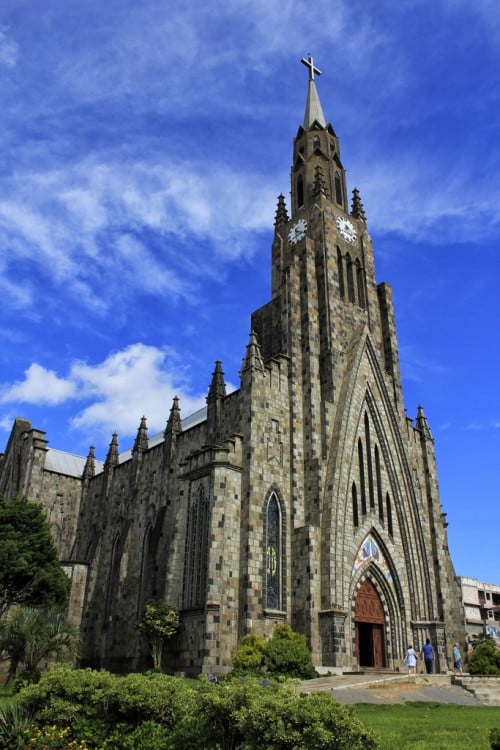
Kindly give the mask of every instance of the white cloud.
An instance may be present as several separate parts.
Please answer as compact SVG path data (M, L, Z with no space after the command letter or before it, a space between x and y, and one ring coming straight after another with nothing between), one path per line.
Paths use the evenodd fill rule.
M8 29L4 27L0 27L0 64L10 68L16 66L18 55L18 46L15 41L8 36Z
M48 370L33 362L25 372L25 379L1 390L0 397L0 403L10 403L16 401L41 405L57 405L75 396L75 383L58 377L54 371Z
M24 380L5 387L0 394L0 404L28 403L43 406L53 406L69 403L73 405L83 401L87 403L71 420L72 427L90 436L96 433L106 437L114 430L126 436L133 434L138 427L141 416L147 416L149 428L156 432L164 428L174 397L178 395L183 418L205 405L205 395L192 395L189 391L189 374L183 367L174 350L136 343L110 355L103 361L95 365L77 362L72 365L66 378L60 377L53 371L34 363L26 370ZM4 424L11 424L11 420L5 417Z

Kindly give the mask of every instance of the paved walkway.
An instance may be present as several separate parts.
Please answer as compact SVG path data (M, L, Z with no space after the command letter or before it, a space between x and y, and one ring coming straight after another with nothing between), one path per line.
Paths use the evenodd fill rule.
M471 693L460 686L451 684L451 677L447 675L418 675L414 677L397 674L349 674L329 677L321 677L303 682L297 689L300 692L311 692L315 690L322 690L329 691L334 698L343 704L365 703L388 704L401 704L418 701L430 702L449 703L468 706L481 706L481 702Z

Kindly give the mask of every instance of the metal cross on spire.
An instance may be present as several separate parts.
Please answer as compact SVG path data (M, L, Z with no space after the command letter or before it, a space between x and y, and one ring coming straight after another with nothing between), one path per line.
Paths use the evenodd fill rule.
M313 82L315 73L318 75L321 75L321 71L316 67L314 65L312 56L309 54L307 59L303 57L301 60L302 64L309 68L309 80Z

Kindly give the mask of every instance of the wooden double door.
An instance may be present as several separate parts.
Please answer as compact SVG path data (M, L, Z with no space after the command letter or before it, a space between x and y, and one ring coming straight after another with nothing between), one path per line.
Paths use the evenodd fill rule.
M355 607L356 653L359 667L369 667L382 668L386 667L385 629L385 619L382 604L379 596L371 581L367 580L362 584L357 596Z

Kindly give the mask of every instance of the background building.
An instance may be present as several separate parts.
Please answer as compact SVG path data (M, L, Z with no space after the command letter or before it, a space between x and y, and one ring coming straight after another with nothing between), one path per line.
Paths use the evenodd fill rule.
M465 615L466 636L469 643L473 636L485 633L495 638L500 647L500 585L485 583L473 578L459 577L462 591L462 598Z

